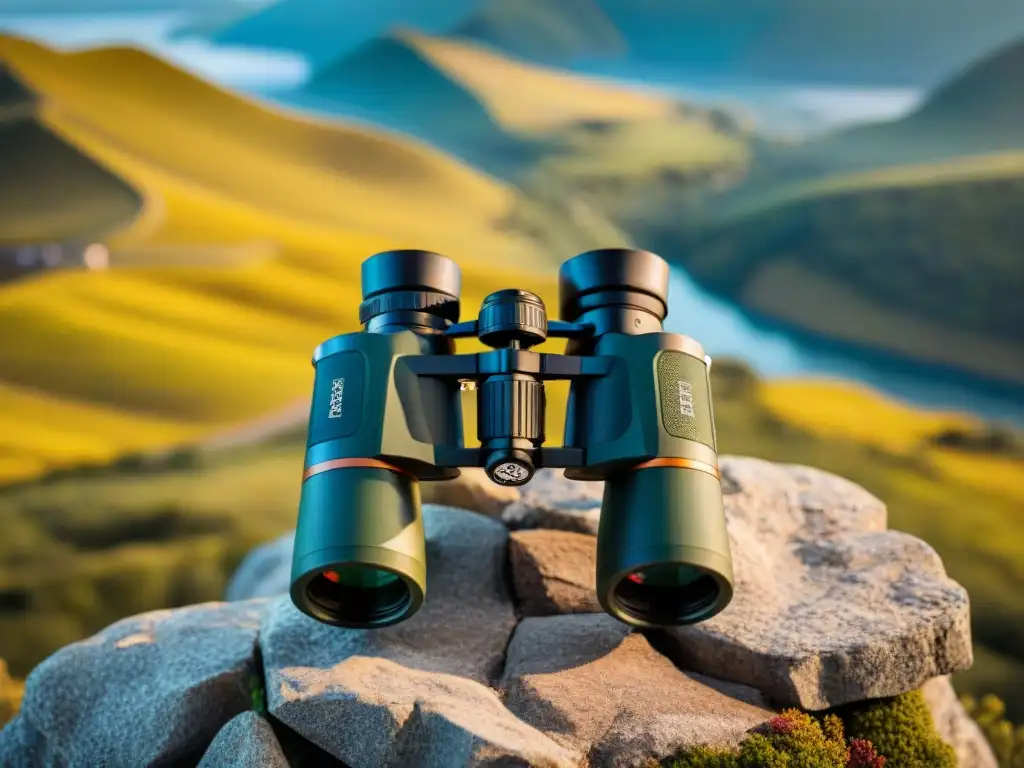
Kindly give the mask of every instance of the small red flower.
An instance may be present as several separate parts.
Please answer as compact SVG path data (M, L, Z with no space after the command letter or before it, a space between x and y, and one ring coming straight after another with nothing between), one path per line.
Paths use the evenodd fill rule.
M871 742L863 739L851 739L849 745L849 755L848 768L884 768L886 762L886 758L877 754L874 747Z
M773 733L785 735L791 734L799 728L799 723L790 715L784 714L772 718L768 723L769 728Z

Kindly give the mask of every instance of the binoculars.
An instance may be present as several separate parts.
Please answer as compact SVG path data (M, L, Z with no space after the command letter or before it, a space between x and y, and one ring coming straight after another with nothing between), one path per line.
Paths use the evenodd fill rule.
M486 296L475 320L459 322L461 273L454 261L433 252L410 250L381 252L362 263L361 331L336 336L320 344L313 356L315 375L289 595L299 610L325 624L362 629L383 628L413 616L425 600L427 567L419 481L446 481L459 477L461 467L483 467L492 482L515 487L527 483L538 468L563 468L566 479L605 481L597 546L597 596L602 609L626 624L646 629L702 622L724 609L733 596L733 575L720 480L710 386L710 359L696 340L662 330L668 309L669 266L655 254L633 249L602 249L581 254L561 264L559 275L560 320L549 320L542 298L526 290L504 289ZM570 381L563 445L545 446L545 381ZM478 446L464 445L462 388L476 385ZM455 339L476 337L489 350L457 355ZM530 349L550 338L566 339L565 354L541 353Z

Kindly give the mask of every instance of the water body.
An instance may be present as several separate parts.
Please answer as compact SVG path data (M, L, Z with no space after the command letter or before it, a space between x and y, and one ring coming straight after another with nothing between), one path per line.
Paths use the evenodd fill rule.
M765 378L825 378L857 381L901 402L932 410L959 411L1024 426L1024 386L1003 385L936 366L921 364L816 338L806 332L752 316L733 303L706 292L681 270L673 271L667 329L698 338L711 356L741 358ZM292 89L304 82L310 71L303 58L278 51L260 51L213 45L199 40L171 40L169 35L188 19L178 14L136 14L132 15L0 17L0 29L25 34L57 46L77 48L96 45L133 43L219 84L272 98L273 92ZM680 84L677 78L652 71L643 73L643 86L667 90L693 100L746 104L776 126L804 120L804 128L895 116L911 107L919 96L913 92L843 89L807 84L755 84L706 80ZM636 71L605 71L594 73L639 84Z
M742 359L765 378L816 378L856 381L900 402L929 410L967 412L989 420L1024 426L1024 385L1003 384L935 365L917 362L880 352L873 352L816 338L811 334L750 315L733 302L714 296L701 287L682 270L674 268L670 286L670 308L665 329L697 338L712 357L730 357Z

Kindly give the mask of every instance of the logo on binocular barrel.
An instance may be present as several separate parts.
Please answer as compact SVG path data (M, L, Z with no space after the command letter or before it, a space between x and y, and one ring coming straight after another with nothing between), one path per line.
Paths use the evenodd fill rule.
M502 483L511 484L517 484L525 480L528 474L527 469L515 462L505 462L496 467L493 474L495 479Z
M695 417L693 404L692 385L688 382L679 379L678 386L678 392L680 413L684 416Z
M338 418L342 416L342 409L344 386L345 378L339 378L332 381L328 418Z

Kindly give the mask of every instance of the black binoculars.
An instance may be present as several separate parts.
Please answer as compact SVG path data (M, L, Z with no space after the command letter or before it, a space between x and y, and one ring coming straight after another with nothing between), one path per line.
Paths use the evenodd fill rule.
M656 254L632 249L606 249L583 253L563 263L559 272L560 320L549 320L543 299L527 290L505 289L485 297L476 320L460 322L461 273L454 261L433 252L405 250L380 253L362 263L361 331L335 336L319 346L314 355L315 378L290 588L291 600L305 614L330 625L367 629L390 626L414 615L426 597L426 560L419 481L444 481L459 477L461 467L483 467L493 483L515 486L526 484L538 468L562 468L567 479L605 481L598 536L597 597L604 611L637 628L693 624L719 613L732 599L733 573L723 505L710 386L710 359L695 339L665 331L670 267ZM570 381L563 444L545 446L545 380ZM465 446L461 389L470 382L477 388L477 446ZM456 338L477 337L489 351L456 355ZM541 353L530 349L550 338L566 338L565 354Z

